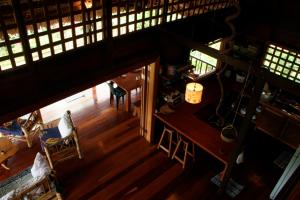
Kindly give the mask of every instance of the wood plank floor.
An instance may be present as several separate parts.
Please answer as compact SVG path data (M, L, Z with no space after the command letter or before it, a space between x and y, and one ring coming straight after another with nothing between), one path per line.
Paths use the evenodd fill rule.
M97 100L90 89L83 95L79 95L74 97L69 103L63 102L64 106L55 104L50 107L42 109L44 121L48 121L53 119L60 115L67 109L71 110L74 121L78 129L81 147L84 157L82 160L75 158L60 164L56 167L59 180L64 190L63 197L68 200L83 199L113 199L117 200L122 199L143 199L193 200L205 199L209 200L218 199L230 199L227 195L217 196L217 187L210 182L211 178L222 170L222 165L201 151L197 151L197 161L184 170L179 163L168 158L165 152L156 149L156 146L146 142L143 137L139 136L139 121L129 113L127 113L121 108L118 112L109 102L109 96L107 95L106 86L97 86L98 96ZM33 160L37 151L41 151L39 143L36 139L33 148L28 149L24 143L19 143L19 150L16 156L10 159L8 163L11 168L10 172L0 168L0 181L9 177L32 165ZM272 186L267 186L268 181L260 180L261 176L255 170L251 176L257 179L249 182L246 188L236 199L267 199ZM133 98L137 97L133 91ZM243 177L247 176L249 174L244 174Z

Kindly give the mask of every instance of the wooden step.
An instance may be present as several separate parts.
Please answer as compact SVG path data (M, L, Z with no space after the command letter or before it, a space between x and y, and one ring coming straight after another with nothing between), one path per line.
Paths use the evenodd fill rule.
M124 199L133 199L131 200L141 199L145 200L152 199L162 190L175 180L179 175L183 172L182 167L180 164L176 163L176 164L172 166L169 170L166 171L161 175L155 179L150 183L143 188L140 188L135 192L131 195L129 195Z
M135 168L133 169L123 176L116 180L111 184L104 188L102 188L100 192L99 192L91 198L96 200L99 199L109 199L121 192L126 190L126 189L130 192L136 190L136 186L134 186L134 183L140 179L142 177L159 167L168 160L168 158L160 152L158 152L144 162L139 165Z

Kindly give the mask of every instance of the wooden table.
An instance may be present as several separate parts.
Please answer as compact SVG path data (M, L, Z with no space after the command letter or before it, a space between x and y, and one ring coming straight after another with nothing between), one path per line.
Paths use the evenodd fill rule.
M8 159L14 155L18 150L18 149L17 145L13 144L8 138L4 137L0 137L0 163L2 167L8 170L10 170L9 169L6 164Z
M169 114L155 113L154 116L165 124L173 129L185 137L212 156L222 162L225 166L225 171L226 169L235 143L226 143L221 139L219 130L211 126L206 122L198 118L195 113L199 112L203 108L212 102L216 99L217 95L212 92L208 95L208 91L217 91L212 89L210 90L208 89L204 90L203 101L199 104L194 104L184 103L178 106L175 110L175 112Z
M113 79L111 80L114 82L120 87L126 91L127 96L126 107L125 107L127 112L131 111L131 91L135 89L136 89L141 86L141 82L140 73L138 73L130 72L126 74Z

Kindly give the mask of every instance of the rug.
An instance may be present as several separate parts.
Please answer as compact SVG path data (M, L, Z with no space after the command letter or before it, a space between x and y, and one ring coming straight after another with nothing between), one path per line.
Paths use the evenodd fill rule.
M289 152L285 151L284 151L272 162L276 165L282 169L284 169L288 164L291 159L293 154Z
M230 179L226 187L225 193L231 197L232 198L236 197L239 193L243 190L244 186L237 183L237 182L230 178ZM211 181L216 185L219 187L221 183L220 180L220 174L218 174L212 178Z
M31 170L31 166L29 167L18 174L15 175L5 180L0 182L0 198L5 195L9 192L13 190L14 189L18 188L23 184L32 179Z

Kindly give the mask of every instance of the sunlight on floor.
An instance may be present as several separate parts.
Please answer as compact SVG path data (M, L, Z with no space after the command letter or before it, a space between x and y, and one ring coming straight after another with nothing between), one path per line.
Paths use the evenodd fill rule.
M108 85L105 83L103 83L96 86L97 87L90 88L79 93L73 95L54 103L40 109L44 123L46 123L62 116L66 110L70 110L72 114L73 113L79 112L82 110L86 107L92 105L90 104L95 104L95 105L100 102L108 99L110 93Z

